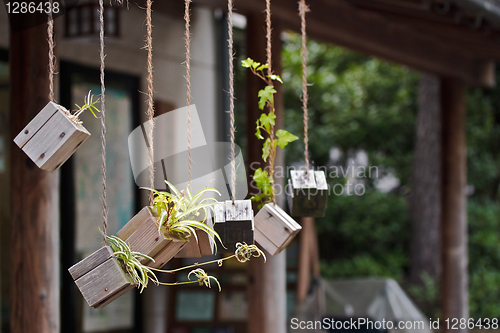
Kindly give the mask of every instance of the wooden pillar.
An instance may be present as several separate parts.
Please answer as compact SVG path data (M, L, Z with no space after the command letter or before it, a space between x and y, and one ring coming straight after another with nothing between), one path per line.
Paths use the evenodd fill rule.
M46 333L59 332L59 220L58 208L59 200L58 187L59 177L58 172L52 173L40 170L11 140L11 218L11 272L11 333L35 332ZM40 25L18 32L11 32L10 49L11 78L10 83L11 92L10 111L11 139L48 103L48 53L46 25ZM23 19L28 15L19 15L17 19Z
M419 88L417 121L416 128L416 143L412 174L412 189L410 199L411 232L410 247L410 281L414 284L423 285L422 274L427 274L434 282L439 283L441 267L441 258L435 254L440 252L441 235L440 231L441 209L441 185L442 181L441 174L441 128L441 95L440 90L441 82L438 76L430 74L422 73Z
M467 286L468 282L467 233L466 166L466 126L465 87L462 81L452 78L443 78L441 82L442 96L442 151L442 223L442 266L441 289L441 307L442 319L453 318L468 318L468 295Z
M249 261L248 273L250 280L248 288L249 308L248 333L286 333L286 249L281 253L274 256L266 253L267 259L266 263L259 259ZM248 126L247 131L248 145L247 145L249 172L250 180L256 168L264 166L261 156L263 142L256 139L255 134L255 124L262 111L258 109L258 91L263 88L262 82L248 71L247 76L247 98ZM254 11L262 14L252 14L247 17L247 44L248 56L257 61L264 63L266 59L265 52L265 28L263 6L262 11ZM275 73L280 73L281 48L279 34L279 28L273 21L273 69ZM279 99L283 97L279 92L279 87L277 87L278 93L275 97L277 118L283 120L283 103ZM276 166L282 166L282 157L277 156ZM255 189L249 187L250 194L255 194ZM283 180L275 179L278 183ZM257 166L251 163L258 162Z
M299 263L298 281L297 288L297 302L301 302L306 298L310 288L311 282L311 278L314 273L314 248L316 245L314 241L315 236L315 220L311 217L303 217L301 219L302 231L300 232Z

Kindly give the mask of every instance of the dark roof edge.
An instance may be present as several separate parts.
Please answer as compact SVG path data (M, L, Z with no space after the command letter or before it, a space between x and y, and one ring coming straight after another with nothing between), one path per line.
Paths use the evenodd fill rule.
M500 1L496 0L453 0L458 6L472 10L480 14L486 19L496 26L500 26Z

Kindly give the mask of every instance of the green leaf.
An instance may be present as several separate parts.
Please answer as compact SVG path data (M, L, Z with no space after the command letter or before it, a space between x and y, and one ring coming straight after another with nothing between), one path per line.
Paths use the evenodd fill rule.
M298 139L298 137L292 134L285 130L281 129L276 132L276 136L278 137L278 141L277 143L279 147L284 148L291 142L292 142Z
M263 126L266 130L268 132L270 132L271 126L275 126L275 121L276 117L275 113L272 113L272 112L268 114L262 113L258 121L262 127Z
M253 178L258 186L260 187L259 184L262 184L268 182L268 172L263 170L261 169L263 168L258 168L255 172Z
M251 58L247 58L246 60L242 60L242 65L244 68L248 68L253 67L251 66L255 63L254 62Z
M265 138L262 135L259 127L256 128L256 132L255 134L257 138L261 140ZM257 122L257 126L259 126L259 119Z
M254 69L258 69L256 68L258 67L262 64L259 62L255 62L255 60L252 64L252 66Z
M267 76L273 80L277 81L283 84L283 80L281 79L279 75L271 74L273 75L269 75Z
M269 65L267 64L263 64L257 68L256 69L257 71L261 71L265 69L268 69L269 67Z
M267 101L270 101L271 103L274 101L273 96L273 94L277 92L274 88L273 86L266 86L265 89L259 91L258 96L260 98L259 103L259 107L262 111L263 110L265 106Z
M262 150L263 154L262 157L265 162L269 156L270 152L271 144L270 138L267 138L263 146Z
M267 171L264 171L260 168L255 171L253 178L258 188L261 189L262 193L253 197L252 196L252 200L259 202L271 197L273 192L272 183L273 183L273 179L269 176Z

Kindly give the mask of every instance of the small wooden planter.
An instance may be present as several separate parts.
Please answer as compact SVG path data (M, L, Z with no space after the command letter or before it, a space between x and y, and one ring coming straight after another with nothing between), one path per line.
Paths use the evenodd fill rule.
M221 238L226 250L221 244L217 243L217 252L222 253L234 253L236 249L236 244L239 243L254 244L254 214L252 208L251 200L235 200L234 206L232 200L228 200L223 204L219 204L213 207L215 211L214 224L214 228Z
M132 218L123 228L118 231L117 236L128 244L132 251L139 252L154 258L155 262L148 262L145 259L142 263L154 268L159 268L163 266L170 260L186 245L186 241L171 240L167 240L159 232L157 218L152 213L150 207L144 207L141 211Z
M135 287L132 277L125 272L118 260L113 254L113 250L108 246L104 246L76 264L68 269L71 275L76 284L89 306L96 308L101 308L107 305Z
M305 170L291 170L290 173L291 176L288 182L289 186L288 194L287 198L290 210L292 216L297 217L324 217L328 199L328 187L324 171L315 171L311 170L306 174Z
M61 106L50 101L13 140L28 156L39 168L48 171L56 171L76 150L91 134L80 124L78 124L71 120Z
M295 221L283 210L279 206L272 203L268 203L259 211L255 217L255 241L268 252L272 255L280 253L291 241L302 228L299 224Z

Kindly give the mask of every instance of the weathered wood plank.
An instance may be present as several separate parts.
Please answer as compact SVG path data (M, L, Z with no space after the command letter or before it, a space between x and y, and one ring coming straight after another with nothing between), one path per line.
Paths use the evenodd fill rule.
M103 263L110 258L113 254L112 249L108 246L104 246L71 267L68 270L74 280L78 279L90 271Z
M230 200L225 201L226 211L226 221L253 221L253 214L252 205L250 200L235 200L234 203Z
M307 174L304 170L291 170L290 173L291 178L293 187L295 189L302 189L317 188L315 176L314 178L314 171L313 173L311 169Z
M152 258L156 261L147 263L147 267L148 266L155 268L161 268L177 254L188 242L183 241L173 240L169 240L169 243L163 249L159 251L157 255Z
M38 167L44 170L53 171L59 168L90 135L90 134L81 124L77 124L70 120L57 104L49 102L44 109L39 113L40 117L35 117L18 135L14 140Z
M138 228L139 225L148 219L152 217L153 217L150 207L146 206L141 209L133 218L118 231L116 235L121 239L124 240L128 239Z
M324 171L315 171L311 170L307 173L303 170L291 170L287 193L287 199L292 217L293 216L300 217L324 217L328 199L328 187Z
M224 209L217 207L214 228L222 239L224 246L217 241L217 251L220 253L231 253L235 252L237 243L254 244L254 219L252 207L250 200L235 200L234 206L232 200L228 200L222 205L217 205L220 206L224 206Z
M124 272L117 258L115 257L110 257L100 265L94 268L79 278L75 282L89 306L96 307L102 307L104 303L109 304L108 299L115 297L119 293L123 294L124 289L135 286L130 275ZM94 252L95 254L99 252Z
M52 102L48 102L45 106L23 129L14 139L14 141L18 147L23 148L26 143L40 130L57 111L57 106Z
M176 258L198 258L202 256L198 242L195 237L191 235L185 246L184 246L180 252L175 255ZM196 230L197 234L197 238L198 237L198 233ZM199 235L202 236L203 238L203 235Z
M214 212L215 216L214 221L215 223L224 222L226 221L226 207L225 203L221 203L214 206Z
M122 289L118 291L110 297L109 297L102 302L94 306L94 308L102 308L106 306L114 301L123 295L135 288L136 288L136 285L131 284L131 285L126 286Z
M314 171L317 188L319 190L328 190L328 184L327 184L325 172L320 170L315 170L317 171Z
M165 239L158 230L157 219L151 215L146 213L143 208L130 222L133 226L133 227L126 225L117 234L117 236L127 242L131 249L134 251L142 253L154 258L170 241ZM121 238L133 231L133 232L128 238ZM143 263L147 262L147 259L143 259Z
M301 229L301 226L296 222L276 204L268 203L259 211L255 217L255 241L273 255L282 251L290 242ZM275 247L278 248L276 253ZM273 244L271 247L269 243Z

